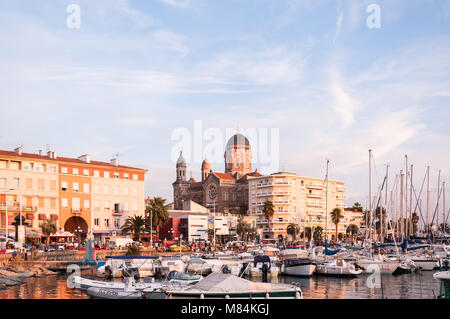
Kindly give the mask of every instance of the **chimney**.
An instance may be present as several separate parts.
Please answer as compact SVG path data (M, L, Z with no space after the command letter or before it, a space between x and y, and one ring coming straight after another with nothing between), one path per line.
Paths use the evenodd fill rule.
M111 159L110 164L111 162L111 165L115 166L119 166L119 159L117 158L113 158L115 159Z
M14 152L18 155L22 155L22 146L17 147L15 150L14 148Z
M42 155L42 150L39 150L38 153L41 157Z
M90 163L91 159L91 158L89 154L84 154L86 155L83 155L77 158L79 159L79 160L84 162L86 163Z

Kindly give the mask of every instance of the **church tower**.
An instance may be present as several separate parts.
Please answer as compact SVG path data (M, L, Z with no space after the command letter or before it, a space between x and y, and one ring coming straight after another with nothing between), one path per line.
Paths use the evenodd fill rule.
M211 166L206 157L204 161L203 161L201 169L202 173L202 182L206 180L211 171Z
M252 155L249 140L243 135L239 133L230 138L227 144L225 154L224 153L225 161L225 173L229 173L236 176L238 179L247 174L252 172Z
M186 179L186 163L182 155L182 152L180 152L180 155L177 161L176 166L176 180L173 184L174 204L174 210L183 210L183 203L188 197L188 190L190 183Z

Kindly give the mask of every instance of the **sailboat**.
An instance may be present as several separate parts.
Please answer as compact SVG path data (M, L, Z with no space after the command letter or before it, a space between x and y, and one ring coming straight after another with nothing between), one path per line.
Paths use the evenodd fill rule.
M337 254L338 250L329 250L328 247L327 236L328 216L328 191L329 169L329 160L327 160L326 185L326 194L325 217L325 262L317 264L316 269L316 273L319 275L331 276L350 277L355 277L363 272L363 270L358 268L353 264L349 263L342 258L337 258L327 261L327 256L333 256Z

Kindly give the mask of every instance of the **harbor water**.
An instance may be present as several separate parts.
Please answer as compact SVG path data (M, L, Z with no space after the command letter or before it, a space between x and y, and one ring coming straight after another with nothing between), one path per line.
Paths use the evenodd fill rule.
M311 278L302 278L281 276L271 281L273 282L290 283L296 282L301 284L304 299L380 299L384 298L393 299L432 299L439 294L439 281L433 278L434 272L427 272L423 272L398 276L386 275L381 275L381 288L372 288L370 275L361 275L357 278L350 279L346 278L327 277L315 276ZM72 289L67 286L67 275L63 274L41 278L30 278L25 285L10 287L5 290L0 290L0 299L84 299L89 298L86 294L77 289ZM81 273L85 277L100 280L93 275L92 271L85 271ZM262 279L252 279L256 281L262 281Z

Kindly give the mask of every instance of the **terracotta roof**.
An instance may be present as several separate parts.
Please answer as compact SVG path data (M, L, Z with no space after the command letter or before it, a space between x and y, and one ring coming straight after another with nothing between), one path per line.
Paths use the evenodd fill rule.
M28 158L42 160L46 161L61 162L73 163L78 164L82 164L98 166L105 166L119 168L139 170L146 171L145 169L138 168L120 165L116 166L111 164L112 163L97 161L90 161L90 163L87 163L76 158L58 157L55 159L50 158L45 155L41 155L30 153L23 153L19 155L13 151L0 150L0 155L3 155L24 158Z
M251 172L253 173L249 173L240 178L239 181L243 180L247 180L249 176L250 177L257 177L264 176L260 174L257 172Z
M219 179L230 180L234 181L234 178L228 174L226 173L221 173L213 172L213 174L217 176Z
M194 182L196 183L191 183L189 187L190 188L198 188L202 187L202 182Z

